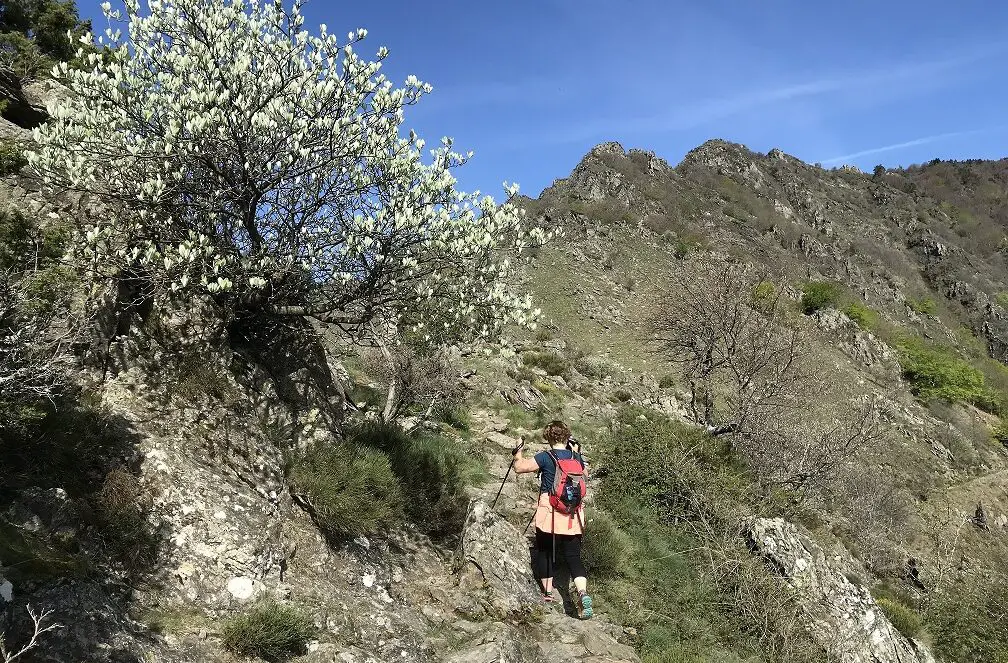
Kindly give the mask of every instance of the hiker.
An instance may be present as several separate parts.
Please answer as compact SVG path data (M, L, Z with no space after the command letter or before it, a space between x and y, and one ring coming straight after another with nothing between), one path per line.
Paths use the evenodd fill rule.
M580 445L572 440L570 429L562 422L555 420L546 426L542 434L550 448L529 459L523 457L524 439L514 451L514 469L517 474L539 472L541 477L539 495L535 516L535 573L547 603L553 602L553 570L558 554L564 558L580 597L583 619L592 617L592 599L587 593L587 578L581 555L584 520L583 499L585 495L587 468L580 450ZM557 486L558 475L572 479L567 486ZM560 495L554 491L559 488Z

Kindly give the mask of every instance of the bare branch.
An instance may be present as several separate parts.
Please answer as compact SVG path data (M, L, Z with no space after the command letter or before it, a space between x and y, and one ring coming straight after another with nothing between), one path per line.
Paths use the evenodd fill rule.
M33 634L27 643L21 649L14 652L8 651L4 642L3 634L0 632L0 658L2 658L2 663L11 663L37 646L39 640L42 635L48 632L62 627L62 625L54 622L46 625L44 622L49 619L53 611L45 607L40 613L35 613L29 604L26 609L34 624Z

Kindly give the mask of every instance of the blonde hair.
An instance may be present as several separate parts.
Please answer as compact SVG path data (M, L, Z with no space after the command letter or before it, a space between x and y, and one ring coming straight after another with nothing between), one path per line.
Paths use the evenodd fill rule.
M557 419L549 423L545 428L543 432L543 438L551 445L566 443L570 438L571 432L567 425Z

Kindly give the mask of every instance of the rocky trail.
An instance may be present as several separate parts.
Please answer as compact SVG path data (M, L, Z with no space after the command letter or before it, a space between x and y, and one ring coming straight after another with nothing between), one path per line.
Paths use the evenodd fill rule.
M201 431L215 430L229 416L227 409L177 412L171 425L164 424L154 405L130 389L129 375L122 375L105 397L137 433L136 461L143 484L150 486L162 524L162 556L151 577L131 588L117 579L79 578L60 583L32 596L32 603L53 609L53 619L62 624L39 652L39 661L192 663L197 661L236 663L238 659L223 649L222 624L262 597L272 596L299 608L319 627L306 655L295 660L307 663L410 663L449 662L612 663L638 660L628 634L601 615L581 621L570 606L544 606L531 573L529 539L523 531L533 508L534 477L509 474L494 512L489 509L510 463L509 422L491 421L472 430L484 440L489 469L486 484L470 488L472 499L458 547L439 545L407 526L382 535L327 542L305 512L293 503L282 482L281 463L262 448L246 454L228 452L222 439L200 439L188 418L197 415L210 421ZM38 503L23 503L24 519L49 527L60 519L59 496L39 495ZM273 480L248 481L250 476L264 477L263 468L273 468ZM243 436L233 429L232 441Z

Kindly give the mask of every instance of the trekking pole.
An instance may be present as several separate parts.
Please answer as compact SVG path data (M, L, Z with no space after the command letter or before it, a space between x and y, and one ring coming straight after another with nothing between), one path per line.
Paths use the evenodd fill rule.
M525 441L523 441L513 449L513 455L512 460L506 472L499 489L491 506L491 510L492 512L502 492L502 491L510 472L514 465L514 456L522 447Z
M523 531L523 535L527 533L528 530L535 518L536 512L536 510L534 509L531 517L527 524L525 529Z

